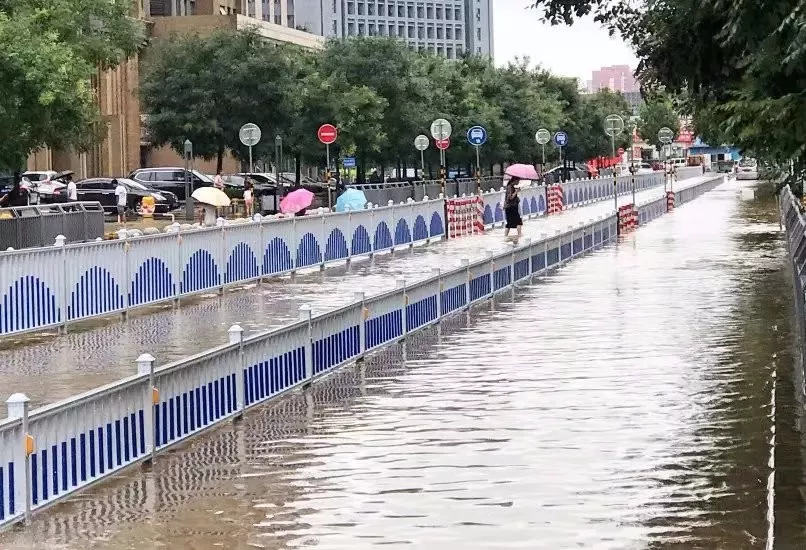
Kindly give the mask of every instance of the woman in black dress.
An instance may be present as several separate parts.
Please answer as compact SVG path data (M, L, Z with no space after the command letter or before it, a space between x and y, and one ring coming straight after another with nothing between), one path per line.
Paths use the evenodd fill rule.
M505 229L505 239L512 240L517 243L522 234L522 227L523 223L519 210L520 202L517 185L520 180L518 178L512 177L508 183L505 194L505 202L504 209L506 222ZM508 237L511 229L517 229L517 235L513 238Z

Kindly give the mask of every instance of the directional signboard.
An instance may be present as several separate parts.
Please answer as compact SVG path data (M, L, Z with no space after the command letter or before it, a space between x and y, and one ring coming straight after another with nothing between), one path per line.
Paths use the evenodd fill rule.
M443 151L448 149L450 145L450 141L449 139L445 139L443 140L435 140L436 147L441 150Z
M662 127L658 132L658 138L661 143L668 144L672 143L674 137L674 133L671 129L667 127Z
M482 145L486 142L487 138L487 133L485 128L481 126L472 126L467 132L467 141L472 145L477 147Z
M554 137L555 144L560 147L565 147L568 142L568 135L563 131L558 131Z
M452 127L449 121L445 119L441 118L433 121L431 125L430 130L432 137L436 140L445 140L450 138L452 131Z
M239 131L239 138L242 144L250 148L260 142L261 136L261 130L256 124L248 123L242 126Z
M331 124L324 124L318 129L317 136L320 142L324 144L329 145L335 142L337 138L338 134L336 127Z
M551 138L551 134L547 129L541 128L535 133L535 138L538 144L543 145L547 144Z
M614 137L622 133L625 126L624 121L622 117L616 114L611 114L606 117L604 127L605 133L609 136Z
M344 168L352 168L356 167L356 161L355 157L347 157L343 158L342 163Z
M429 140L426 135L420 134L415 138L414 143L415 148L420 151L423 151L427 149L429 145Z

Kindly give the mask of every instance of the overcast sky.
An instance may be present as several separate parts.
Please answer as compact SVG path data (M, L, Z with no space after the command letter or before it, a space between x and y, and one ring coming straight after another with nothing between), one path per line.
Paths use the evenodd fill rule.
M555 73L579 78L583 86L591 77L592 70L611 65L626 64L635 69L638 61L629 47L618 37L611 38L606 31L590 20L577 21L572 27L560 26L553 27L540 22L538 11L526 9L529 0L493 0L494 41L494 55L496 63L500 65L516 57L529 56L533 64L539 64Z

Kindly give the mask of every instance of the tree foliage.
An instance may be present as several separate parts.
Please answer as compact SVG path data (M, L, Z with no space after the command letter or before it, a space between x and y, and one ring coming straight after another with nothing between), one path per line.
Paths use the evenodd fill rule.
M100 130L99 112L94 102L91 79L99 69L114 67L136 52L144 37L141 23L129 17L132 4L127 0L4 0L0 5L0 79L3 83L3 92L0 96L0 169L19 169L32 151L45 146L83 149L89 146Z
M621 95L603 91L585 98L579 94L577 80L560 78L529 66L528 60L518 60L504 67L495 67L491 60L473 56L451 61L410 50L403 42L392 39L363 37L328 41L322 51L313 52L265 42L252 32L220 31L208 37L190 36L173 38L157 44L145 59L140 86L144 112L149 113L148 125L156 144L170 143L179 152L185 139L192 139L195 153L210 159L229 148L242 158L243 149L237 142L237 129L246 122L255 122L264 131L262 154L269 156L276 135L282 136L284 147L300 162L324 166L325 148L316 138L317 128L324 123L332 123L340 130L337 142L331 146L331 158L356 155L360 177L371 168L419 166L419 153L412 144L417 134L429 134L430 121L442 117L452 122L453 132L447 156L450 165L470 168L476 163L475 148L467 143L465 134L472 125L484 125L489 139L479 152L482 166L506 162L539 162L541 150L534 137L538 128L568 131L571 141L566 157L579 162L610 153L610 142L603 130L604 116L615 112L627 116L630 108ZM425 153L430 166L439 163L434 143ZM558 158L555 147L547 145L547 160Z
M639 115L640 119L637 125L637 131L640 137L645 141L660 150L663 146L658 137L658 133L661 128L668 127L677 135L680 129L679 117L673 108L671 102L667 99L663 97L656 97L644 103L639 110Z
M795 0L745 0L732 4L719 0L656 0L638 7L629 0L533 0L532 7L541 11L544 18L553 23L571 24L578 17L591 16L625 38L634 48L640 60L638 75L645 90L661 89L681 98L685 113L693 116L695 128L704 139L715 144L731 143L754 155L775 163L782 163L794 158L798 169L806 168L806 98L802 93L806 83L806 16L802 2Z

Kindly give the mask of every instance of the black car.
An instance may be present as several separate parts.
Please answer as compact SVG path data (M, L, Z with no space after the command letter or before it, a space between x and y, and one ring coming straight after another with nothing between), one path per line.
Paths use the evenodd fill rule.
M582 168L567 166L558 166L547 171L543 175L543 181L548 184L555 184L576 179L584 179L592 177L590 171L586 168Z
M179 200L173 193L151 189L133 180L118 177L117 181L127 189L127 209L134 212L139 211L141 202L144 197L150 196L154 198L155 208L155 213L166 213L179 207ZM105 212L115 214L117 205L117 197L115 193L115 186L112 182L113 178L90 178L76 182L77 200L82 201L95 201L100 202ZM58 202L67 201L67 188L56 191L59 196Z
M200 187L213 186L214 182L212 178L202 173L195 170L186 170L183 168L167 167L169 168L143 168L134 171L127 177L149 188L159 191L167 191L173 193L181 201L186 200L186 176L189 178L193 192Z

